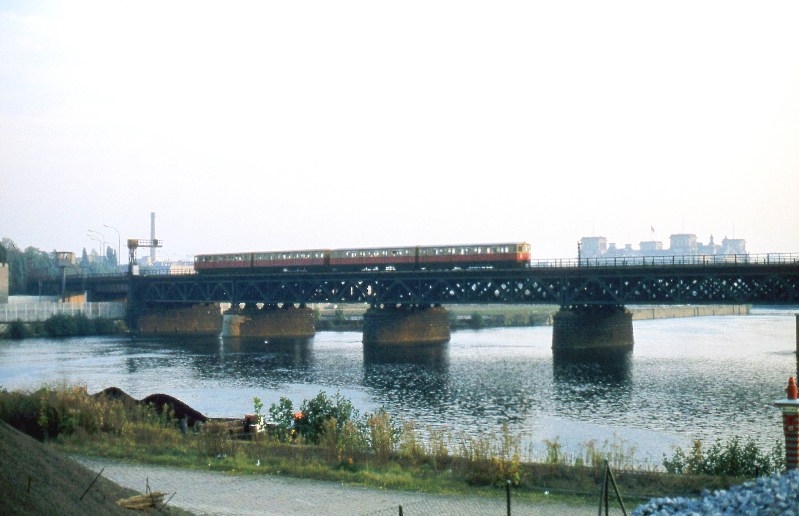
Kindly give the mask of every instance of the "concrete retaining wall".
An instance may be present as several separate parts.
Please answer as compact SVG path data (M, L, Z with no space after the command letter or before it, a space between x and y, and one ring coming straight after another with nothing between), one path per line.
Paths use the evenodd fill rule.
M627 307L632 314L634 320L640 320L704 316L737 315L748 315L750 311L750 305L701 305L697 306L667 306L645 307Z

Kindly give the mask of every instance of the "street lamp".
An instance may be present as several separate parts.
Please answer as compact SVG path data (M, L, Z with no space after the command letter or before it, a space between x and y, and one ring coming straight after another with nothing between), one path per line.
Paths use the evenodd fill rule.
M106 241L103 234L97 231L90 229L88 229L89 232L94 233L100 237L101 241L101 253L104 257L106 253L105 254ZM86 235L91 237L93 236L91 235ZM96 237L92 237L95 238L96 240Z
M118 236L117 257L117 269L119 269L119 265L121 264L121 236L119 231L115 227L105 224L102 226L112 229L117 232Z
M103 237L98 238L97 236L90 234L85 235L101 244L100 254L105 256L105 240L101 238Z
M101 254L104 254L103 250L104 242L105 241L103 241L94 235L86 233L88 234L86 236L100 243L101 247Z

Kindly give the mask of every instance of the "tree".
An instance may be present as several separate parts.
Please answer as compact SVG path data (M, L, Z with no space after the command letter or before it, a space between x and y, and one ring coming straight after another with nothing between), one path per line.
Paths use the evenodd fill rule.
M116 268L118 262L116 254L117 254L115 250L109 246L106 251L106 263L110 266Z

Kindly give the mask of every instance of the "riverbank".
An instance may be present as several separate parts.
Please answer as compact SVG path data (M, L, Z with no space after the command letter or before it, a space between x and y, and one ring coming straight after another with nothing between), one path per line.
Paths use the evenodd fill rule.
M556 305L447 305L451 329L455 330L510 327L526 327L551 326L555 314L560 308ZM661 305L659 306L631 306L626 308L633 314L633 320L645 320L710 316L749 315L752 305ZM315 309L317 331L361 331L363 324L363 314L368 308L364 305L318 305Z

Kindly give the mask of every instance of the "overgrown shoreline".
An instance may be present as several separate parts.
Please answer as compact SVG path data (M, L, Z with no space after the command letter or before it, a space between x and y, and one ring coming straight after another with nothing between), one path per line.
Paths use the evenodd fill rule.
M703 489L720 489L782 468L781 448L764 453L751 441L736 440L703 448L699 442L689 453L678 450L672 458L664 458L665 471L636 466L630 451L621 443L585 443L579 454L570 457L562 453L558 441L546 441L544 456L533 456L505 426L493 434L476 437L454 435L444 429L417 429L413 422L394 421L384 410L360 416L349 401L337 394L331 397L322 392L295 409L285 397L269 408L270 425L264 433L243 433L243 421L212 421L190 427L166 408L98 395L90 396L82 386L43 387L34 392L0 391L0 419L62 451L73 454L201 470L222 471L235 474L275 474L391 489L446 493L495 493L510 480L517 496L531 499L554 495L579 504L596 497L607 460L625 497L642 500L657 496L696 495ZM253 408L259 418L264 407L256 397Z
M115 335L126 334L128 330L124 322L120 320L103 318L90 318L83 314L72 315L62 314L56 314L43 321L27 322L16 320L8 323L5 332L0 333L0 338L16 340L37 337L67 337L86 336Z

